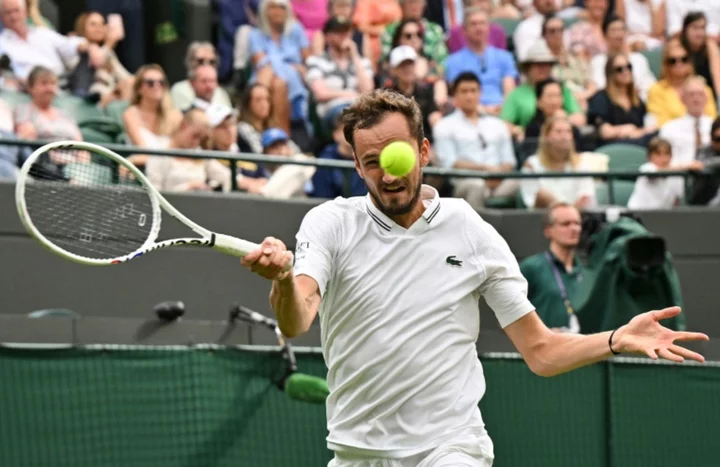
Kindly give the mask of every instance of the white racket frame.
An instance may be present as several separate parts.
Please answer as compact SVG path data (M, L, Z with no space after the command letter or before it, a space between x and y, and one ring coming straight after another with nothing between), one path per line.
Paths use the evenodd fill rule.
M30 235L51 252L74 262L86 265L104 266L123 263L143 255L148 252L172 246L202 246L209 247L226 254L238 257L242 257L257 249L259 245L251 242L226 235L213 232L197 224L186 217L164 198L141 171L125 158L106 148L92 143L76 141L59 141L44 145L33 152L22 166L17 182L15 194L17 210L22 223ZM55 149L76 150L86 150L102 155L128 169L150 197L153 218L150 232L147 239L141 247L126 255L108 259L100 259L83 256L68 251L56 245L44 236L34 225L28 211L25 197L26 183L33 183L29 171L40 156ZM160 229L163 210L198 234L199 238L178 238L156 242Z

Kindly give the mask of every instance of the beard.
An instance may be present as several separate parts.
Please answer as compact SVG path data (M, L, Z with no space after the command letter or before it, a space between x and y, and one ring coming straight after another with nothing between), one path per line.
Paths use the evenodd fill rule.
M403 204L395 204L389 206L383 203L378 194L368 186L368 192L374 201L379 210L384 214L390 217L407 214L412 210L419 200L422 186L422 182L418 182L412 197L411 197L409 201Z

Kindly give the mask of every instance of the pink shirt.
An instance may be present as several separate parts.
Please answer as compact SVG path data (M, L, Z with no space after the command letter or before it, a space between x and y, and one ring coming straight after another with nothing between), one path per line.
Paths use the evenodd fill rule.
M321 30L328 18L328 0L292 0L292 6L294 13L298 20L304 27L309 40L311 40L315 32Z

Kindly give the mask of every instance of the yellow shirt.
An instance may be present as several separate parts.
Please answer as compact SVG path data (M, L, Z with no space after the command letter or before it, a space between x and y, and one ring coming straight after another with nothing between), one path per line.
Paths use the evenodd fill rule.
M664 79L651 86L648 92L647 103L647 111L656 118L656 123L658 127L669 121L686 115L687 110L676 90ZM709 86L706 86L707 103L705 108L704 113L714 119L717 117L717 108L714 96Z

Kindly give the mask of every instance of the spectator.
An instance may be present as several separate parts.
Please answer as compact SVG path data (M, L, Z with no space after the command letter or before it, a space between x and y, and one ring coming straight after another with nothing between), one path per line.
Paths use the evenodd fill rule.
M291 0L292 8L294 15L302 25L307 35L308 41L311 41L314 35L321 30L326 22L329 18L328 13L328 0Z
M584 6L587 14L585 20L576 23L569 27L565 34L565 40L567 48L574 54L589 60L596 55L607 52L607 49L603 32L603 25L608 12L608 0L584 0Z
M713 92L716 102L720 94L720 53L717 42L708 37L707 30L708 26L705 14L701 12L691 12L684 19L680 38L683 45L688 52L696 74L703 76Z
M269 89L272 100L272 117L275 124L289 133L292 120L304 120L307 113L308 93L303 81L306 71L304 64L310 53L309 42L303 28L293 17L288 0L263 0L260 5L259 18L260 28L251 30L250 39L250 53L253 66L253 79Z
M656 82L656 78L650 68L647 58L643 55L637 52L631 52L628 46L627 39L627 28L624 20L618 16L612 15L603 23L603 32L606 40L607 48L607 53L601 53L594 56L590 63L593 79L598 89L606 88L606 64L609 56L621 54L629 58L633 80L636 89L642 99L646 99L649 88Z
M349 171L338 169L320 167L315 172L306 190L308 197L333 199L342 196L363 196L367 194L367 189L363 180L356 171ZM324 148L318 156L319 160L353 160L353 149L346 140L343 132L344 126L341 118L342 108L337 108L330 117L333 123L332 143Z
M412 47L405 45L394 48L390 55L391 79L390 88L407 97L414 98L421 110L425 134L432 143L432 128L439 122L442 117L442 113L438 110L433 86L427 84L419 80L416 70L417 53Z
M376 0L356 0L356 7L353 16L353 22L364 35L367 42L366 50L370 53L365 56L375 65L380 62L383 56L382 52L381 39L385 33L387 26L401 20L402 16L402 10L397 0L388 0L379 2Z
M606 88L599 91L592 97L589 104L588 117L589 122L597 128L601 144L606 144L612 142L619 142L644 146L655 134L658 128L652 123L646 122L646 107L638 94L632 72L632 64L625 54L612 55L605 63Z
M686 164L696 159L697 152L702 148L710 144L711 129L713 122L712 118L703 114L708 99L705 81L701 76L692 76L685 81L682 90L682 102L687 110L687 114L666 123L661 127L659 136L670 142L672 146L673 164Z
M635 210L660 209L670 209L678 205L684 197L685 186L683 177L675 176L673 177L639 177L635 184L634 189L628 203L628 208ZM664 139L656 137L651 140L648 146L648 162L642 165L639 170L640 172L651 173L666 171L702 170L702 163L697 160L681 163L673 163L672 147L670 142Z
M540 318L548 327L557 332L567 332L580 333L580 327L575 312L573 302L577 300L577 290L583 279L583 268L576 254L576 250L579 244L582 227L580 213L576 207L566 202L558 202L551 205L543 217L543 229L545 237L549 240L549 248L545 251L526 258L520 262L520 271L528 282L528 299L533 303Z
M173 192L212 191L218 189L229 192L230 186L230 169L215 159L202 159L183 157L150 156L147 161L146 168L146 174L153 186L162 191ZM191 150L200 149L208 136L210 125L204 110L198 109L190 109L184 116L180 125L168 142L167 149Z
M481 92L481 83L477 76L469 71L459 75L453 83L453 96L457 110L440 121L433 130L435 144L439 161L442 167L460 169L475 170L481 173L501 173L513 171L516 167L516 161L514 156L512 140L506 125L498 118L491 116L481 116L478 111L477 101ZM464 178L452 180L455 188L453 196L464 198L476 210L483 208L487 199L491 197L502 197L514 195L519 187L517 181L512 179L497 179Z
M673 37L682 31L684 20L689 13L696 11L703 12L708 20L707 25L708 26L707 33L713 40L717 41L720 34L720 10L716 2L704 0L699 1L693 0L666 0L667 32L668 37Z
M364 34L352 24L352 20L355 8L354 0L330 0L328 3L328 17L347 18L351 20L351 37L363 57L370 58L371 54L368 46L370 42L364 40ZM322 30L318 30L313 35L311 41L311 53L318 56L326 53L325 37Z
M429 21L423 17L426 6L426 0L399 0L402 12L402 20L413 20L420 21L422 25L424 33L424 42L423 55L441 67L445 66L448 55L443 28L438 24ZM383 60L387 58L392 48L392 39L400 22L396 22L389 25L384 33L381 37L382 53Z
M555 57L550 50L544 40L540 39L528 51L525 61L521 63L521 71L525 76L525 82L516 88L507 98L503 106L500 118L510 125L512 135L520 141L524 139L525 128L535 115L537 110L536 91L535 87L538 83L551 77L552 69L556 62ZM572 124L579 127L585 125L585 116L569 88L563 84L563 108Z
M188 75L188 79L175 83L170 90L170 95L175 108L182 110L186 110L194 106L205 108L211 103L231 107L231 101L226 91L217 85L218 81L217 71L218 67L218 57L214 46L209 42L194 41L188 47L185 59L185 65ZM200 99L199 103L196 99Z
M257 21L257 14L261 0L246 0L242 1L230 0L218 0L213 3L216 11L217 31L217 43L219 59L219 74L221 81L227 78L232 68L244 68L249 50L248 38L250 27L255 25Z
M115 46L123 37L123 30L105 24L105 20L99 12L88 12L80 15L75 21L75 32L78 37L84 37L88 42L101 48L105 55L104 63L99 67L95 69L94 81L87 91L90 95L96 94L100 96L100 105L104 107L109 103L115 100L129 101L132 93L133 77L120 62L114 50Z
M171 134L177 129L182 119L182 115L172 104L167 88L167 81L163 69L158 65L152 64L141 67L136 73L130 105L123 113L122 118L129 143L135 146L155 149L168 147ZM147 160L147 155L133 155L128 159L136 165L144 166Z
M665 0L615 0L615 13L626 21L629 34L628 40L629 50L633 51L655 49L661 47L665 39L666 21L666 7Z
M230 152L239 152L239 148L237 143L238 135L238 131L237 112L229 107L217 104L211 104L205 111L208 121L210 129L209 142L209 149L217 151Z
M448 51L452 53L456 52L465 47L467 44L462 24L459 23L449 30L447 42ZM489 45L500 49L507 50L507 36L505 30L501 25L491 22L489 26ZM485 10L490 18L492 18L493 5L491 0L463 0L463 6L465 10L472 8L481 8Z
M3 0L0 6L4 28L0 34L0 49L4 55L8 56L14 77L22 84L26 81L30 72L37 66L42 66L53 72L55 76L60 78L60 82L64 85L69 72L74 69L79 60L79 53L88 53L91 62L96 65L102 65L105 55L98 46L91 44L83 37L65 37L48 28L28 25L26 5L25 0Z
M309 57L306 62L308 70L306 80L317 103L316 110L319 117L323 120L335 107L343 106L352 101L361 93L374 89L372 66L368 59L363 58L351 36L352 25L347 18L333 18L329 19L323 28L325 36L327 51L322 55ZM332 128L331 122L325 122L328 128Z
M241 98L240 107L240 121L238 124L238 143L240 151L250 153L259 154L263 154L263 147L261 142L262 134L271 127L271 102L268 88L261 84L255 83L248 87ZM291 140L290 143L293 153L297 153L301 151Z
M19 137L25 139L54 140L75 140L82 141L83 137L74 118L61 109L53 106L53 101L58 93L58 81L54 71L42 66L36 66L29 74L27 78L27 88L32 102L18 106L15 110L14 120L16 125L16 132Z
M527 173L566 172L564 173L580 172L584 169L574 147L572 129L569 119L561 117L553 117L546 122L541 131L540 146L537 154L530 157L523 165L522 172ZM589 177L574 177L572 178L533 178L523 179L520 184L521 193L524 204L530 208L545 208L559 201L570 203L580 210L595 205L595 189L593 179Z
M524 62L527 58L527 53L530 49L542 36L542 28L546 17L553 15L557 12L557 2L554 0L533 0L533 4L535 12L522 21L517 27L513 35L513 41L515 52L519 62Z
M536 92L537 108L536 114L525 129L525 139L523 145L523 156L528 155L535 154L537 150L542 127L546 121L553 117L562 117L567 118L567 114L563 109L562 83L553 79L548 79L538 82L535 88ZM574 124L572 127L573 134L573 138L576 148L581 144L581 132Z
M716 206L720 205L720 174L717 169L720 169L720 117L713 122L711 130L711 142L709 146L700 150L697 155L697 160L702 163L704 168L711 170L711 174L696 175L693 181L689 203L695 205L705 205Z
M656 124L660 127L670 120L684 116L688 112L680 98L683 86L686 79L694 74L693 66L687 51L679 39L670 39L663 50L663 69L660 81L651 87L648 93L647 108L655 119ZM703 113L713 118L717 117L717 108L711 89L706 86L708 101Z
M478 76L482 84L481 103L488 114L496 115L500 112L504 100L515 88L515 84L518 74L513 57L509 52L488 45L489 23L487 14L484 10L475 8L466 10L464 17L464 29L468 46L453 54L448 58L446 68L446 80L453 83L462 72L471 72Z
M586 110L589 98L597 91L597 87L591 78L590 70L587 62L570 53L565 47L563 39L564 27L564 22L559 16L548 16L542 26L542 37L557 61L552 70L552 76L568 87L582 109Z

